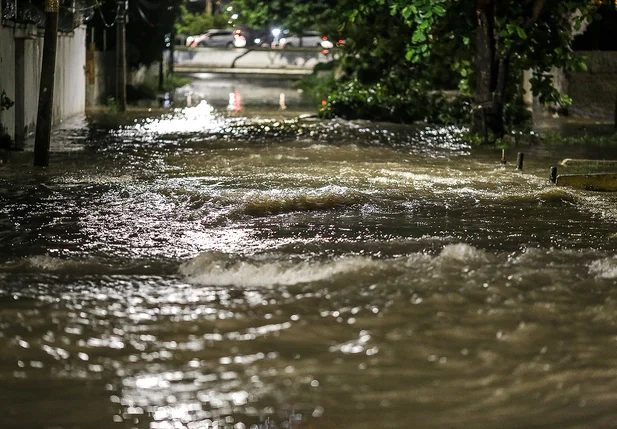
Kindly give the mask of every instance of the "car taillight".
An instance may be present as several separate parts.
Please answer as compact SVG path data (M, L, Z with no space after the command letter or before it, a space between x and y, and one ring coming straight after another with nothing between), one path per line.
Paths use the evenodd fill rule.
M327 36L322 36L322 40L326 41L327 40L328 40Z

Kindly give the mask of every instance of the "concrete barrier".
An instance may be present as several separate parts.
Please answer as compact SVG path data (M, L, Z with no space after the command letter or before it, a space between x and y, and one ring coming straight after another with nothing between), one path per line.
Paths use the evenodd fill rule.
M283 50L265 49L236 49L228 50L212 48L187 48L174 51L175 72L227 72L231 73L235 71L250 70L256 73L262 72L266 74L276 72L286 73L284 72L305 74L311 72L317 64L331 61L337 55L332 51L324 51L312 49Z

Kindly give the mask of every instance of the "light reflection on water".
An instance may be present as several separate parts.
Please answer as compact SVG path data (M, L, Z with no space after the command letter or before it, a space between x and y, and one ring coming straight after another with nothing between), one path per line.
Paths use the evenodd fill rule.
M54 135L52 165L44 171L32 170L27 152L0 167L0 374L1 427L252 428L509 428L532 427L569 428L612 427L616 417L616 317L615 196L554 188L547 180L548 167L557 161L542 148L529 147L523 172L499 163L501 152L471 148L461 140L460 130L298 118L290 109L259 117L229 115L204 103L114 125L96 118L66 126Z

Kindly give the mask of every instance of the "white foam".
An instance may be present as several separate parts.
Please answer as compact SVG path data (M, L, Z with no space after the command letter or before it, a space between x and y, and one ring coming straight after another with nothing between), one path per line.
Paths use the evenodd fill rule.
M324 262L302 261L251 260L234 258L234 256L218 252L205 252L188 262L181 265L180 273L184 275L190 283L219 286L264 287L279 285L291 285L326 280L340 274L358 271L374 264L369 258L359 257L347 257Z
M595 261L590 264L589 269L590 274L594 274L597 278L610 279L617 279L617 259L613 257L614 258L607 258Z
M486 252L464 243L449 244L443 248L439 256L440 259L451 260L461 262L487 262L489 258Z
M49 256L45 255L41 255L28 258L28 263L34 268L46 271L55 271L60 270L66 267L69 263L62 259Z

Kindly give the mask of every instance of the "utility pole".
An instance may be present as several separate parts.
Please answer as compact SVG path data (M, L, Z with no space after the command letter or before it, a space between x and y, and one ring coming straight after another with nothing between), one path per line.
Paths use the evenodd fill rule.
M175 29L172 29L170 36L171 40L170 44L169 53L168 64L168 68L167 72L168 76L173 76L174 72L174 66L175 44Z
M117 0L117 12L118 14L116 24L117 28L116 47L116 92L119 111L124 112L126 109L126 34L125 28L126 24L126 5L125 0Z
M162 91L164 87L164 51L162 51L160 57L159 63L158 84L158 88L161 92Z
M206 15L211 16L213 15L213 0L206 0Z
M56 59L59 5L59 0L46 0L45 4L46 20L40 83L37 121L35 134L34 163L35 166L48 166L51 134L54 83Z

